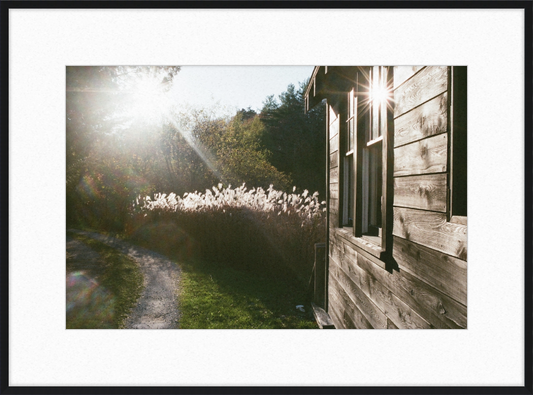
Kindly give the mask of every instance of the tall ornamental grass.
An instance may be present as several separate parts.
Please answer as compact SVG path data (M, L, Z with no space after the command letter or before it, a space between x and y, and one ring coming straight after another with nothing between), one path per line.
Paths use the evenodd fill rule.
M293 276L306 282L311 274L314 258L314 243L325 241L325 202L318 202L318 191L311 195L307 190L300 194L295 193L289 194L274 189L272 185L266 190L259 188L247 189L244 184L239 188L224 187L220 184L204 193L186 193L181 197L174 194L157 194L153 197L138 198L133 206L131 219L127 225L126 232L138 241L178 258L197 258L217 262L242 270L248 270L267 275Z

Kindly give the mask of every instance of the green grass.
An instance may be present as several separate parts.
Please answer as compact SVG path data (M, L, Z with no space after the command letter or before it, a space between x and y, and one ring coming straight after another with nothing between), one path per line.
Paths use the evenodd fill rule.
M180 293L178 297L178 303L180 311L180 328L185 329L314 329L318 328L312 314L304 286L295 279L285 278L275 278L250 271L240 271L217 262L211 262L194 259L180 259L169 245L163 250L154 247L142 240L130 240L125 234L113 234L113 236L161 253L178 262L181 269L180 280ZM296 309L296 305L305 304L305 313ZM93 230L100 233L106 233L99 230Z
M73 313L67 315L67 328L103 328L119 328L123 326L126 318L140 296L143 288L143 277L137 265L132 259L101 242L85 236L69 232L69 235L86 244L100 254L101 260L99 283L100 292L99 297L93 297L91 307L84 309L74 309Z
M303 329L318 328L307 305L305 314L296 309L296 305L306 303L305 292L299 284L286 280L278 280L232 269L210 262L192 261L181 264L181 288L178 300L181 312L180 328L187 329Z

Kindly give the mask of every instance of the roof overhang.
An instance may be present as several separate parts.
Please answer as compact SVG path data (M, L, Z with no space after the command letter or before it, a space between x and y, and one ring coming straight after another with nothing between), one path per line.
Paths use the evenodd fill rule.
M350 66L315 66L305 94L305 112L307 112L322 101L324 99L335 99L338 95L347 93L356 83L355 77L358 67Z
M315 66L306 91L305 96L305 111L306 113L312 108L324 99L323 91L325 86L325 75L327 71L327 66Z

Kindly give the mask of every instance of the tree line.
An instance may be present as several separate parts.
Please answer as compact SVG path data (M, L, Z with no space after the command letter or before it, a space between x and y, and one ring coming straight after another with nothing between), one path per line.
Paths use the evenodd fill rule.
M325 108L320 106L304 114L304 95L307 83L302 81L297 88L291 84L276 99L273 95L266 98L259 113L250 108L238 110L233 116L220 116L211 108L180 110L169 107L168 112L158 119L137 117L133 119L127 110L134 105L128 88L147 76L158 82L158 88L163 92L168 91L180 70L178 66L156 67L152 66L136 67L67 67L66 82L66 189L67 223L121 230L132 203L138 196L172 192L181 195L187 192L204 191L217 184L268 188L272 183L277 190L290 191L295 187L299 190L317 191L324 199L325 187Z

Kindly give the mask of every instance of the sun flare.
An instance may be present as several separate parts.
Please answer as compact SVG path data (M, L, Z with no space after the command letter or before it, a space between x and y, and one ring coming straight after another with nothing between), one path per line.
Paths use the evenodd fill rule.
M380 84L378 85L373 87L371 91L371 100L375 101L384 102L389 100L390 96L390 92L387 88Z
M128 89L128 102L126 111L126 115L132 119L148 122L161 122L168 118L171 114L172 104L168 94L164 89L161 83L158 79L148 76L141 79L130 89Z

